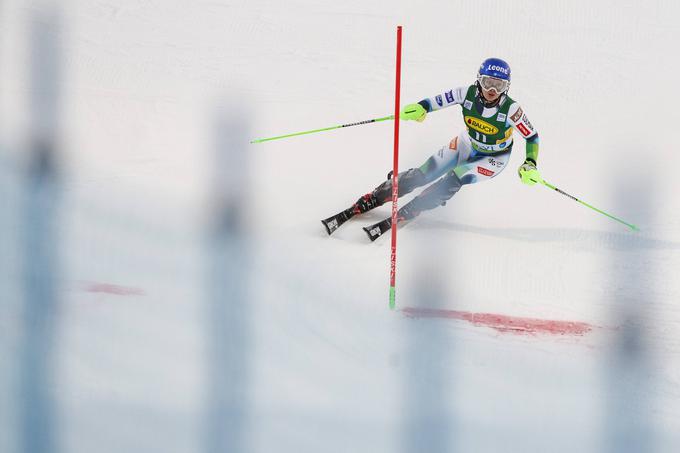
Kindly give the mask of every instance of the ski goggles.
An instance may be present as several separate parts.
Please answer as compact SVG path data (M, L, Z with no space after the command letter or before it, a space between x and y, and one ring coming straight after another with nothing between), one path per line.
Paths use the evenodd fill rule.
M489 90L494 89L498 93L503 93L508 89L509 85L509 81L485 75L478 76L479 83L484 90Z

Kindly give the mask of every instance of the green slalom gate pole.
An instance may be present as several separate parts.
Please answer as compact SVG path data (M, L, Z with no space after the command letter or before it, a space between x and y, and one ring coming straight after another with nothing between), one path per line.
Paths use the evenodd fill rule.
M547 187L554 190L559 193L568 197L593 210L606 216L612 219L625 225L634 231L639 231L638 227L622 220L599 209L567 193L547 182L548 181L541 180L540 182Z
M327 131L342 128L373 123L378 122L390 120L394 120L394 115L390 115L385 117L372 119L367 120L358 122L340 125L294 133L272 137L267 138L255 139L249 143L258 143L275 140L297 136Z

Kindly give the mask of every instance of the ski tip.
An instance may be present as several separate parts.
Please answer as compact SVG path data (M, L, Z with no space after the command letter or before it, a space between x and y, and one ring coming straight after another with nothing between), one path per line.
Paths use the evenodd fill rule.
M329 236L333 233L332 232L327 223L325 220L321 220L321 222L324 227L326 231Z
M377 227L373 225L374 226L369 226L361 228L366 232L366 233L371 242L375 241L381 234L380 229Z
M340 221L337 217L338 216L334 216L329 218L322 220L321 221L329 236L339 228L343 222Z

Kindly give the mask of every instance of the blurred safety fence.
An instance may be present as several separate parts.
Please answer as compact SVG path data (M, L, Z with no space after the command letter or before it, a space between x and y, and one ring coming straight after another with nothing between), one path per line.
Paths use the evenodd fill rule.
M248 451L241 444L247 406L249 323L247 298L249 247L242 239L244 210L238 203L247 185L247 161L237 143L247 143L247 125L224 115L228 108L205 114L213 119L215 169L226 169L227 174L216 173L211 183L207 214L202 214L205 206L187 207L165 197L161 189L156 194L89 178L80 185L74 172L88 171L76 162L66 168L60 143L63 120L61 31L59 7L48 2L27 12L26 35L18 41L28 42L28 88L25 102L29 116L27 145L0 151L0 399L0 451L31 453L78 451Z
M48 148L36 148L26 166L11 162L7 154L0 155L0 198L3 208L0 218L0 384L0 451L7 452L104 451L102 445L84 448L80 442L99 438L112 448L132 442L127 451L149 451L143 445L156 437L148 417L168 418L163 408L178 401L171 396L177 381L204 379L202 371L205 335L198 329L204 318L206 252L205 235L195 224L180 220L179 206L167 204L162 198L118 190L114 194L99 190L65 193L57 158L46 155ZM78 437L72 428L86 429L99 435ZM137 433L118 436L111 425Z

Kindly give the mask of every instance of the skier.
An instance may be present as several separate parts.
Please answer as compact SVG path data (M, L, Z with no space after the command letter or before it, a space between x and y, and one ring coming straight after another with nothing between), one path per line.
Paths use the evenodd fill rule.
M460 87L404 107L400 115L401 119L423 122L428 113L455 105L461 105L466 129L426 160L422 166L398 173L398 197L403 196L422 186L436 181L398 211L398 222L414 219L420 212L443 205L465 185L490 179L499 174L507 166L513 145L513 128L526 140L526 159L517 171L522 182L531 186L542 180L536 167L539 145L538 135L520 105L507 95L511 79L511 70L507 62L498 58L487 58L479 67L476 83L467 87ZM359 198L352 206L336 215L322 221L329 235L350 218L380 206L392 198L392 171L387 179L372 191ZM391 228L391 217L364 228L372 242Z

